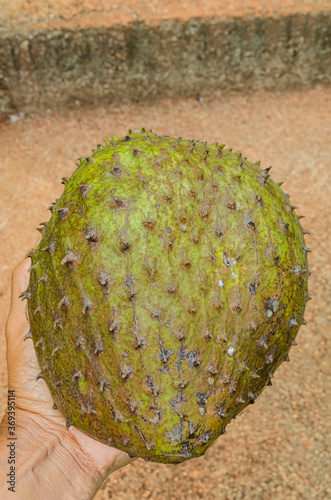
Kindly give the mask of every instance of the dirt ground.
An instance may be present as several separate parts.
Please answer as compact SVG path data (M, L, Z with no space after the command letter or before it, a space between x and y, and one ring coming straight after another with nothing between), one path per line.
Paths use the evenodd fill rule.
M0 0L0 29L11 29L18 27L26 31L48 27L48 29L61 27L72 28L76 26L106 26L116 23L124 24L139 20L154 20L208 16L218 16L241 17L249 15L259 16L266 15L284 15L293 13L320 12L331 8L331 0L235 0L230 2L226 0L193 0L181 2L173 0L119 0L112 2L105 0L20 0L12 1Z
M21 120L0 124L0 348L0 418L6 405L6 375L4 325L9 306L10 280L11 270L37 242L39 233L34 228L49 218L48 205L62 193L61 177L70 175L75 168L74 161L81 156L87 156L95 145L113 133L122 137L127 129L150 128L157 133L222 143L241 151L252 161L260 160L263 167L273 166L271 173L274 181L285 181L284 190L291 194L291 204L298 206L297 213L305 215L304 225L313 234L306 236L306 245L314 251L309 256L311 275L309 288L313 298L308 304L305 317L309 323L299 331L298 346L291 349L291 362L281 366L274 378L272 387L266 389L256 403L245 410L244 414L229 426L226 433L209 449L204 457L174 467L137 461L129 467L113 474L103 485L95 499L134 500L138 499L169 500L203 499L208 500L324 500L331 498L331 443L330 426L331 376L330 372L331 280L331 193L330 172L331 88L317 88L312 90L279 94L257 93L248 95L220 94L193 99L169 100L102 107L28 117Z

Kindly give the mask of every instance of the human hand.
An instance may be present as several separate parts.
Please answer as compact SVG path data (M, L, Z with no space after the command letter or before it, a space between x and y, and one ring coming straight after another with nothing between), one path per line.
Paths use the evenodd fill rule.
M63 498L91 499L106 477L112 472L132 462L127 454L119 450L107 446L89 437L74 427L66 428L66 421L59 411L54 409L51 394L44 380L37 377L40 370L33 343L29 336L29 325L25 312L25 304L17 297L28 287L30 259L26 259L15 268L12 277L12 283L11 306L6 326L7 359L8 375L8 389L14 389L18 440L28 439L29 435L32 443L25 442L24 446L30 454L36 443L41 443L46 452L47 468L48 475L50 466L55 479L53 487L57 485L59 480L64 473L61 467L67 467L73 459L78 465L83 485L87 475L91 484L85 484L88 495L84 497L73 489L70 497L67 491ZM40 483L38 489L38 496L31 496L34 500L38 498L53 498L51 491L40 494ZM0 436L4 437L8 423L5 416L1 424ZM40 450L37 446L37 451L38 466L43 467ZM28 473L27 461L30 455L26 455L24 463L24 470ZM54 457L54 463L49 463L51 458L50 449ZM24 500L30 499L25 490ZM57 489L57 493L54 498L61 499ZM60 455L63 460L58 460L55 455ZM2 487L2 482L0 482L0 492ZM0 465L2 457L0 452Z

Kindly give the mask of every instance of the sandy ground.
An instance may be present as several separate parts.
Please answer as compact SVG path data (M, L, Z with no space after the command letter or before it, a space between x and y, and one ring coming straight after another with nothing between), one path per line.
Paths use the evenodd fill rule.
M69 28L91 26L110 25L116 23L123 24L139 20L154 20L179 18L181 19L205 16L220 16L241 17L249 15L259 16L266 15L284 15L294 13L318 12L331 9L331 0L234 0L230 2L226 0L194 0L179 2L175 0L119 0L112 2L108 0L18 0L12 1L0 0L0 29L14 28L18 27L27 31L32 29L65 27Z
M228 432L209 449L204 457L176 466L166 466L139 461L112 476L105 482L96 499L136 500L141 498L159 500L191 499L222 500L238 499L269 500L322 500L331 498L330 457L331 385L330 364L331 288L331 229L330 225L331 199L330 167L331 89L318 88L307 91L279 94L259 93L248 95L217 95L177 101L172 100L88 109L29 117L17 122L0 125L0 326L0 417L4 410L6 399L6 377L4 324L9 305L9 289L11 269L38 240L37 225L49 218L48 205L62 193L61 177L70 175L75 168L74 162L78 157L88 155L96 144L113 133L122 137L128 128L137 129L143 126L158 133L223 143L243 152L251 161L261 160L262 167L273 165L272 179L285 182L283 189L290 194L292 204L298 206L297 213L305 215L303 226L311 230L312 234L306 237L306 245L314 250L309 256L311 269L310 288L313 299L308 304L306 313L307 325L302 327L298 337L298 346L291 349L291 362L282 365L273 380L273 386L265 391L256 403L245 410L244 414L228 427Z

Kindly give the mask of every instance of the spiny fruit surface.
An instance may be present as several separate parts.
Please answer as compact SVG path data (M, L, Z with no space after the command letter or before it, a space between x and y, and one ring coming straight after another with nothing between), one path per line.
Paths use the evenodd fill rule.
M73 425L97 440L151 461L177 463L203 454L236 415L255 400L270 380L276 368L286 359L301 324L308 295L307 285L308 273L304 232L287 196L269 177L269 172L222 146L156 135L143 129L119 140L115 137L103 147L99 146L90 158L82 159L72 177L64 179L65 188L61 198L53 204L50 222L41 224L42 240L29 254L32 259L29 288L26 293L32 337L43 376L58 407L67 419L67 425Z

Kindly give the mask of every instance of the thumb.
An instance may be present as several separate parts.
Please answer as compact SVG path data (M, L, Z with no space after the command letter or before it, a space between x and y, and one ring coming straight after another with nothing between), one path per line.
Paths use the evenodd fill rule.
M28 269L31 264L31 260L28 258L22 261L14 270L12 274L11 285L11 304L6 326L6 334L7 348L9 348L11 344L15 344L21 338L24 333L26 333L29 326L25 312L25 305L19 296L21 294L27 289L29 281L29 276Z

